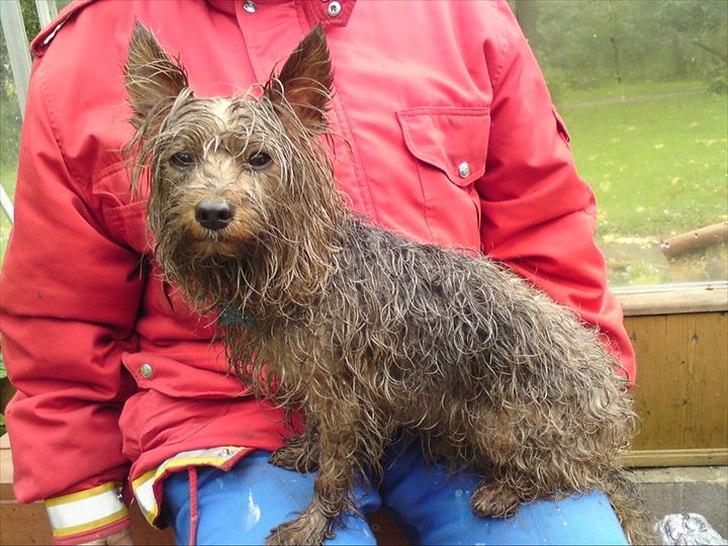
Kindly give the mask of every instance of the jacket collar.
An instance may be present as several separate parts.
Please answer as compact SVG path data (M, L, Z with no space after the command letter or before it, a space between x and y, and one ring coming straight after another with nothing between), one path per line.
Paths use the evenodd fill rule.
M309 22L312 26L319 23L323 26L344 26L346 25L353 10L356 0L292 0L301 6ZM205 0L215 8L232 16L236 15L236 8L241 9L245 0ZM257 4L262 4L286 1L291 0L251 0ZM330 6L334 2L338 3L340 7L340 11L335 15L329 15L333 11Z

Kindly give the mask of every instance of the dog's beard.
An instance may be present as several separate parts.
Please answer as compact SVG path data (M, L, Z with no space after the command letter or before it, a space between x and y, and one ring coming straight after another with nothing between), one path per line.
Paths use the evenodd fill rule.
M160 264L168 280L182 288L189 298L191 305L203 313L220 312L233 300L246 300L244 295L250 288L244 278L253 249L243 241L227 238L222 234L205 234L202 238L199 233L192 233L176 222L162 216L154 231L156 240L155 257Z

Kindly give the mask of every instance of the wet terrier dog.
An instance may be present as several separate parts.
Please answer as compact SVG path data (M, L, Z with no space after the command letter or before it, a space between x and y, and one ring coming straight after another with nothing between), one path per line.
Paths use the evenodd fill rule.
M583 326L575 315L487 257L473 258L431 245L415 243L374 226L347 209L336 187L322 136L327 130L325 113L332 86L331 66L323 30L313 30L286 61L278 76L240 98L195 98L180 63L166 54L146 29L136 26L126 67L126 83L136 134L129 146L134 159L133 180L148 172L151 181L148 220L156 239L156 255L169 279L182 287L201 311L228 311L245 319L221 327L230 362L242 380L259 394L305 412L306 428L272 456L273 463L303 472L318 468L313 499L297 518L274 529L268 539L271 544L318 544L331 535L332 521L351 506L352 485L363 472L376 473L386 446L402 433L418 438L428 459L479 472L484 478L471 497L472 509L481 516L512 516L521 502L598 489L606 490L632 540L649 540L639 517L639 505L619 473L621 456L629 445L637 422L625 381L617 372L618 362L601 347L596 332Z

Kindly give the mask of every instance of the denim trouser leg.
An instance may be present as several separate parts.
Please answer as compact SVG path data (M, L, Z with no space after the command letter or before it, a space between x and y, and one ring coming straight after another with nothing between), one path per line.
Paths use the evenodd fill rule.
M240 460L228 473L209 467L198 467L197 472L197 504L196 544L224 544L261 545L272 528L295 517L311 500L313 493L314 474L302 474L272 465L267 462L269 453L258 451ZM175 533L175 542L180 545L189 544L191 507L190 480L187 472L178 472L166 478L164 488L165 498L163 514L165 520L173 526ZM361 515L347 514L335 529L336 536L325 543L332 545L375 545L376 541L366 521ZM366 515L379 507L379 495L375 492L366 493L363 489L357 489L357 496L359 510Z
M557 501L546 500L523 504L511 519L479 518L472 513L468 498L479 481L476 475L465 473L450 475L442 465L428 465L424 461L417 443L407 446L396 444L385 462L381 496L375 491L358 488L356 494L358 510L365 515L377 509L382 502L398 515L414 544L578 544L627 545L623 531L605 495L600 492L576 495ZM293 518L312 499L314 474L301 474L276 467L267 462L268 453L256 452L243 459L229 472L203 467L197 469L196 502L198 517L195 527L197 544L261 544L272 528ZM191 503L188 473L181 472L168 477L165 483L164 518L173 525L177 544L189 544ZM359 514L347 514L334 529L336 536L325 544L377 544L366 521Z
M506 519L476 517L470 508L469 497L480 481L478 476L468 473L449 474L444 465L426 465L417 442L391 452L385 467L382 502L397 513L414 544L440 545L445 544L507 544L522 545L527 544L626 545L627 541L617 518L605 494L598 492L572 496L558 501L544 500L522 504L514 516Z

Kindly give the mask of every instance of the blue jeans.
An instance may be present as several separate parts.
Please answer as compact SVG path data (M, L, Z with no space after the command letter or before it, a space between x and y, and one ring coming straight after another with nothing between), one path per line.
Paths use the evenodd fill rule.
M402 445L385 461L383 481L379 490L360 487L355 493L360 514L348 514L334 527L335 537L325 542L331 545L376 545L376 540L364 517L384 505L395 512L413 544L488 544L573 544L626 545L626 538L606 496L600 492L577 495L558 501L546 500L523 504L511 519L480 518L472 514L468 498L480 480L476 475L465 473L450 475L444 466L425 464L417 444L402 449ZM274 466L267 462L268 453L259 451L244 458L229 472L202 466L196 470L197 496L191 501L189 474L181 471L167 478L164 485L165 499L162 516L174 527L176 543L181 545L189 543L191 513L197 512L197 521L193 523L198 544L262 544L272 528L296 516L312 497L314 474L301 474Z

